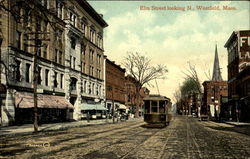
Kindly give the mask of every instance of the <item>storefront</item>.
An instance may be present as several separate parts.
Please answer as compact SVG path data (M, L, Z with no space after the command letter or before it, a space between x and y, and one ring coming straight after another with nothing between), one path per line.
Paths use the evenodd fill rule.
M108 109L104 107L104 105L100 103L95 104L87 103L82 103L80 107L81 109L81 119L87 119L89 116L89 119L101 119L106 118L107 112Z
M63 122L64 122L72 119L72 115L74 107L66 100L64 96L57 96L41 94L37 94L38 115L38 122L41 123ZM15 123L18 124L32 123L33 121L34 115L33 111L34 105L34 100L33 95L32 93L22 92L17 92L15 96Z

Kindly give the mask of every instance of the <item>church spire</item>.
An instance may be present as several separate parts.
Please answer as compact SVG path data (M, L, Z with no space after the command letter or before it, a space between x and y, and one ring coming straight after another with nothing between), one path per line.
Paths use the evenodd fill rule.
M221 74L219 63L219 61L217 49L217 45L216 43L215 52L215 56L214 61L213 72L212 81L222 81L223 80Z

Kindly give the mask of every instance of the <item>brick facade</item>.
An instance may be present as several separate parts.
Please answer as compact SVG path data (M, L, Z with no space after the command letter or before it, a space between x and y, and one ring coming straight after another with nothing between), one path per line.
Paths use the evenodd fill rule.
M249 108L248 102L249 104L249 92L250 88L249 77L250 55L250 30L244 30L242 31L234 31L229 38L225 45L225 48L227 48L228 54L228 104L230 115L231 113L230 118L234 120L242 120L240 121L246 120L250 121L249 117L248 119L242 116L249 116L249 114L245 115L243 115L244 113L249 112L250 106Z
M106 100L112 100L112 99L116 102L118 102L124 104L125 102L125 72L126 70L122 68L118 65L108 59L106 59L106 74L105 72L106 79L105 84L106 82ZM112 86L112 90L108 89Z
M204 101L202 110L208 110L203 112L209 112L212 114L208 114L206 115L210 115L213 117L215 116L215 112L214 109L216 109L217 117L219 116L220 110L221 96L226 97L228 96L228 88L227 81L205 81L204 83L203 81L204 93L203 99Z

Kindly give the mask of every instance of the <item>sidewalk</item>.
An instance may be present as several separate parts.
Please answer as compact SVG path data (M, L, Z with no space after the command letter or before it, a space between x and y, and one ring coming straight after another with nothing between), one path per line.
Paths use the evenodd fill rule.
M109 124L113 123L113 120L111 119L101 119L97 120L90 120L88 123L87 120L83 120L71 122L58 123L44 124L43 124L38 128L39 132L49 131L58 130L62 130L66 129L71 128L81 127L94 125ZM34 131L34 129L33 124L24 124L26 125L16 126L0 127L0 136L11 136L28 134L32 134ZM137 118L129 118L129 120L124 121L120 121L117 123L125 122L133 121L135 120L139 120L142 118L135 119ZM117 122L117 118L115 121L116 124Z
M240 126L238 127L243 126L250 126L250 123L237 122L229 121L221 121L224 123L235 126Z

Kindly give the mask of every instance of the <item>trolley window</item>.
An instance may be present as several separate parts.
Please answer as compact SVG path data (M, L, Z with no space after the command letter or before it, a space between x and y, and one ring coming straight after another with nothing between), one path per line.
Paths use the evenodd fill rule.
M158 106L157 101L151 101L151 112L158 112Z
M166 104L165 106L165 101L159 101L159 113L165 113L165 108Z
M150 101L144 101L145 105L145 113L150 113Z

